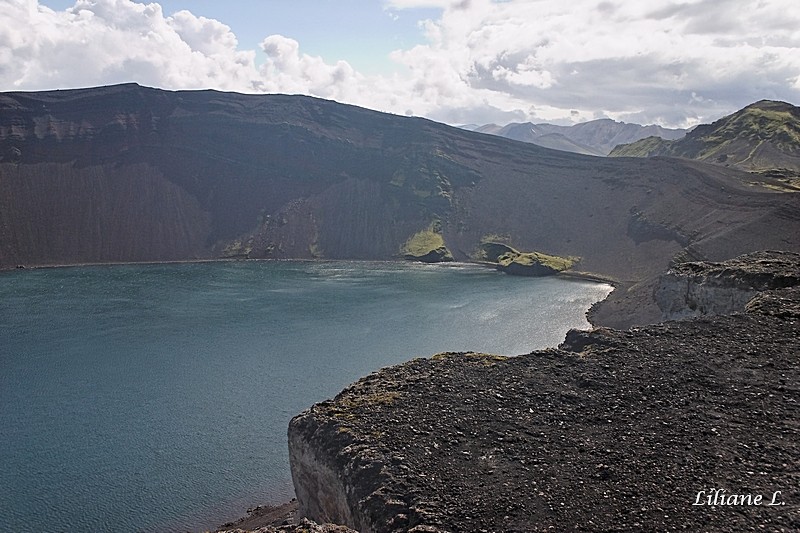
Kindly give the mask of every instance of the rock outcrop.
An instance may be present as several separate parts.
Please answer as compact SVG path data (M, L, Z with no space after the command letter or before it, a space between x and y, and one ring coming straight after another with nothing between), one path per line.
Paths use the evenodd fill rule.
M494 264L497 269L512 275L537 277L555 275L572 267L576 262L576 258L565 258L534 251L530 252L521 252L506 244L492 241L481 242L476 255L476 259Z
M454 260L453 255L447 247L441 232L441 225L440 221L436 220L425 230L415 233L403 246L401 252L404 258L408 260L425 262L427 263L450 262Z
M290 525L270 526L272 525L255 528L250 528L244 529L240 528L219 530L218 533L359 533L347 527L334 524L319 524L307 519L302 519L299 523Z
M498 258L497 265L498 270L514 275L529 276L537 277L554 275L568 269L576 262L570 258L563 258L538 252L520 252L514 251Z
M699 316L725 314L744 311L746 306L758 293L772 289L779 289L800 285L800 254L788 252L758 252L721 263L697 262L680 263L672 268L662 277L654 293L654 299L661 310L664 321Z
M601 328L589 332L571 331L560 348L510 358L468 353L449 353L380 370L347 388L334 399L317 405L293 419L289 431L293 475L302 511L317 521L335 520L363 532L438 531L754 531L796 531L800 526L800 478L796 466L800 445L796 435L800 412L800 287L761 291L742 312L667 322L623 331ZM701 269L706 277L730 286L767 287L793 284L800 267L797 254L755 254L724 265L686 265L686 273ZM750 505L719 504L719 495L749 497Z

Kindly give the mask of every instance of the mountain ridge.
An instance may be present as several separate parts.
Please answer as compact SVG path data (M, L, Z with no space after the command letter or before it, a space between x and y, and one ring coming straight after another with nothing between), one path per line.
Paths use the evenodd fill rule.
M609 155L613 157L642 157L667 156L688 158L736 168L756 173L766 173L787 178L800 177L800 108L786 102L761 100L710 124L700 125L680 140L662 140L650 138L616 147Z
M652 136L656 136L667 139L677 139L685 135L687 130L666 128L656 125L641 125L615 121L613 119L603 118L567 126L544 123L512 123L502 126L491 124L480 126L462 126L470 130L504 137L530 143L549 148L588 155L606 156L618 145L637 141Z

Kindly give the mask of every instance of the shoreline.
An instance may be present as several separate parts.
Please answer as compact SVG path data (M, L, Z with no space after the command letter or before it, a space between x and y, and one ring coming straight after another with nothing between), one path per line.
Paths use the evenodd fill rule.
M566 279L571 279L587 281L591 281L608 284L615 288L615 289L624 284L611 276L607 276L590 272L576 271L571 271L567 270L558 273L553 276Z
M21 265L10 267L0 267L0 272L7 272L21 270L34 270L110 266L138 266L186 264L221 263L272 262L304 262L313 263L336 262L340 262L409 263L432 264L463 264L478 265L479 263L466 262L462 263L427 263L411 261L401 259L393 260L328 259L320 258L286 258L282 259L274 258L207 258L202 259L160 260L136 261L121 261L68 263Z
M168 265L181 264L225 263L252 262L302 262L315 263L338 262L404 264L416 264L433 265L447 267L457 267L463 265L482 267L488 269L498 270L495 263L480 261L465 261L433 262L411 261L404 259L336 259L314 258L202 258L198 259L160 260L134 261L113 261L43 264L7 266L0 266L0 274L17 271L91 267ZM616 287L621 283L611 276L589 272L565 270L548 276L530 276L545 278L552 277L583 280L609 284ZM507 275L519 277L527 277L507 273Z

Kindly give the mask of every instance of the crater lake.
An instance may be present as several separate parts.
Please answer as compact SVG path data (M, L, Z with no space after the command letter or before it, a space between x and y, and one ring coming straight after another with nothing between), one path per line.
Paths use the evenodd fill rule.
M99 266L25 270L0 273L0 475L0 531L194 531L208 529L244 514L251 505L287 502L293 495L286 440L288 420L314 403L334 396L349 383L382 367L445 351L475 351L514 355L559 345L569 328L588 328L585 311L611 291L609 284L578 280L512 277L477 265L352 262L214 262L208 263Z

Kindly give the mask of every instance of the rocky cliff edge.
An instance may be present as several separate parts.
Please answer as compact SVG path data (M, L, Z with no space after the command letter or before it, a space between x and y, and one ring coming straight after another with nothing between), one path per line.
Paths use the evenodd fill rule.
M661 311L663 320L671 320L708 315L724 314L743 311L746 305L759 293L774 289L780 289L800 285L800 270L797 266L799 254L787 252L755 252L721 263L699 262L688 262L679 264L669 270L667 274L661 277L654 293L654 299Z
M683 277L690 288L695 281L757 291L740 312L673 321L621 331L599 328L589 332L570 331L561 347L511 358L469 353L448 353L380 370L350 386L333 399L316 405L293 419L289 429L291 463L301 514L317 521L344 524L362 532L415 531L720 531L800 531L800 444L796 438L800 413L800 325L800 255L775 253L750 255L728 263L681 265L666 276L668 286ZM724 306L710 305L715 293L706 291L707 302L691 312L722 310ZM751 504L725 505L740 497ZM668 312L682 314L675 301Z

